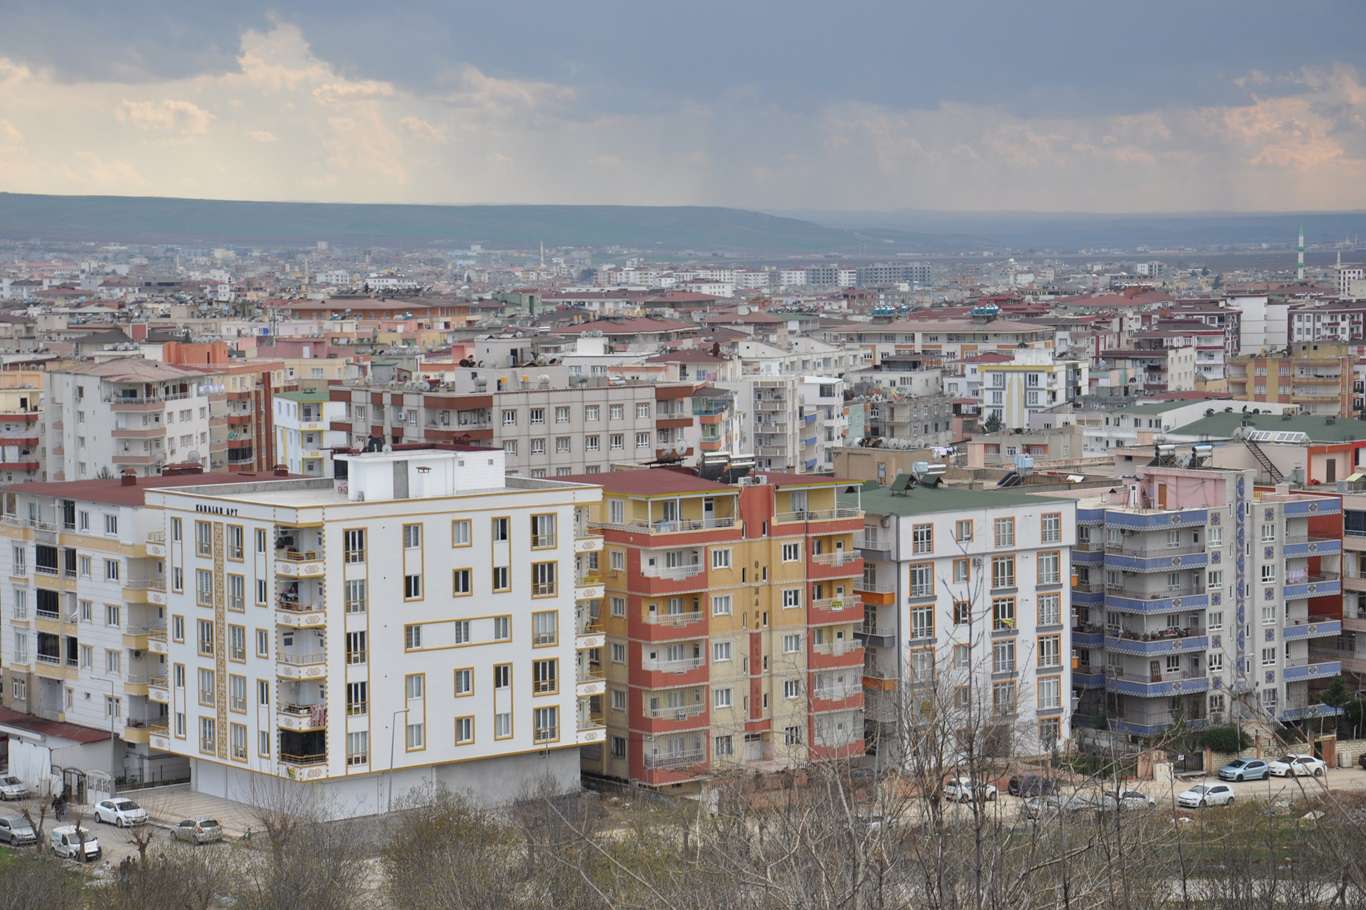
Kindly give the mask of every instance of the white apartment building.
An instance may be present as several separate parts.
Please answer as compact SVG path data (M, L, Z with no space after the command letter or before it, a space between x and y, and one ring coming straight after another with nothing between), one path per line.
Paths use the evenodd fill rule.
M1366 266L1359 265L1337 266L1337 293L1339 298L1345 300L1353 300L1366 298Z
M210 468L211 442L210 394L215 391L212 378L204 373L136 358L121 358L104 362L71 364L55 368L45 374L42 434L46 451L45 474L47 480L81 480L99 477L103 471L117 475L128 469L142 477L155 476L163 465L193 463Z
M1027 428L1030 424L1030 417L1087 393L1089 384L1089 365L1081 361L1056 360L1050 351L1029 349L1015 352L1013 362L984 365L981 369L983 381L979 391L980 412L984 422L996 417L1006 429Z
M325 391L280 392L273 396L273 425L275 433L275 458L277 464L285 466L291 474L303 476L328 477L333 476L332 449L347 447L351 442L346 432L331 429L332 422L344 420L346 409L345 402L330 400L329 393Z
M904 475L889 488L864 488L860 496L866 524L860 541L865 573L857 588L866 608L861 636L865 646L865 740L895 757L900 725L914 722L914 705L923 702L932 685L938 687L936 699L966 711L970 705L996 734L1008 736L1013 754L1042 754L1068 740L1071 728L1070 552L1076 534L1076 505L1072 500L1011 490L963 490L936 485L933 476L908 484Z
M181 780L189 769L185 761L150 747L150 730L167 719L165 699L155 697L158 685L164 689L166 617L160 515L144 506L144 497L152 490L192 484L201 489L242 480L238 475L189 473L156 477L18 484L5 488L0 557L8 583L0 592L0 699L6 707L44 719L109 731L111 747L97 764L77 770L102 772L119 779Z
M287 780L308 786L320 809L335 818L369 814L438 784L488 803L511 799L529 782L548 777L562 788L577 784L580 744L602 742L601 677L589 674L588 652L603 642L589 631L588 603L602 597L602 587L576 570L576 554L593 563L602 540L580 532L575 509L601 499L599 487L507 477L501 451L471 448L463 450L418 449L337 457L338 480L295 479L149 492L148 502L164 511L167 593L168 724L152 731L151 744L189 760L194 790L246 802L259 801L259 781Z

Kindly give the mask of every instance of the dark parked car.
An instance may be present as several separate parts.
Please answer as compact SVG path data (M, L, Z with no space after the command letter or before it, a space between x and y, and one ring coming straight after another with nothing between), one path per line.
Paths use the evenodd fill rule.
M1008 793L1013 796L1028 797L1057 794L1058 790L1055 782L1040 775L1034 774L1024 774L1011 777L1008 782Z
M1363 770L1366 770L1366 750L1359 756L1358 763Z

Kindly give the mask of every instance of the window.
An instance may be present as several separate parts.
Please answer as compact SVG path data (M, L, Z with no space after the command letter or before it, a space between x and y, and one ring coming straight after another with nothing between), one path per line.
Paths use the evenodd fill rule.
M1212 525L1207 528L1206 534L1208 547L1218 547L1222 546L1222 526L1216 525Z
M558 706L548 706L534 709L533 716L533 741L538 743L553 742L559 740L558 715Z
M1053 710L1061 708L1061 694L1060 679L1056 677L1045 677L1039 679L1037 688L1038 694L1038 706L1040 710Z
M83 577L89 578L92 574L92 569L93 559L89 556L82 555L79 559L79 574Z
M617 711L625 711L627 707L627 692L621 689L612 689L610 692L610 701L612 710Z
M80 645L79 652L79 665L81 669L93 669L93 646L89 645Z
M474 739L474 718L471 716L460 716L455 718L454 723L454 731L455 745L461 745L473 743Z
M492 575L492 588L494 592L505 592L510 590L510 567L504 566L498 566L493 568Z
M367 633L363 630L346 633L345 642L346 663L353 665L366 663L367 657Z
M1056 551L1039 553L1038 560L1038 583L1049 585L1060 583L1060 554Z
M585 452L594 453L600 451L600 436L595 434L585 436Z
M1263 564L1261 567L1261 581L1263 584L1274 583L1276 579L1276 566L1273 564Z
M530 439L530 454L535 455L543 455L545 452L545 438L541 437Z
M1223 668L1223 656L1222 652L1209 652L1207 656L1208 660L1208 670L1211 672L1221 672Z
M714 642L712 646L712 656L713 662L723 662L731 660L731 642L726 641Z
M716 757L721 758L732 757L734 753L733 739L731 735L717 735L714 740L714 753ZM621 757L624 757L624 751Z
M803 740L803 732L801 726L788 726L784 728L784 739L785 745L793 746L802 744Z
M1041 594L1038 598L1038 625L1043 626L1061 625L1060 595L1053 592L1053 594Z
M403 545L405 549L416 549L421 547L422 543L422 526L419 524L403 524L402 529Z
M1207 570L1206 577L1207 588L1211 590L1218 590L1222 585L1222 570Z
M346 760L348 767L368 764L368 731L348 731L346 742Z
M1011 548L1015 546L1015 522L1013 517L995 519L993 524L995 547L999 549L1004 548Z
M624 434L618 433L609 434L609 448L614 451L619 451L624 449Z
M245 627L238 625L227 625L228 639L228 659L238 662L246 661Z
M227 574L226 578L227 584L227 609L237 612L245 612L245 579L243 575L237 574Z
M933 608L928 606L912 607L910 616L911 620L910 638L916 639L934 638L935 632L933 618Z
M650 406L648 402L638 402L636 405L636 419L648 419L650 415Z
M713 707L716 709L728 709L732 707L732 690L729 688L718 688L713 690Z
M974 524L972 520L968 519L960 519L955 522L954 537L955 541L962 543L973 541Z
M239 561L244 560L244 529L240 526L229 524L226 528L226 555L228 559Z
M529 409L529 423L533 425L543 425L545 422L545 411L544 407L533 407Z
M960 558L952 561L952 574L953 584L958 585L965 585L969 583L970 575L970 563L968 559Z
M1013 556L997 556L992 559L992 587L997 589L1015 587L1015 561Z
M1275 625L1277 621L1277 608L1275 604L1264 604L1261 609L1261 614L1263 625Z
M558 590L557 585L557 569L558 563L552 562L533 562L532 567L532 597L547 597L556 595Z
M452 547L463 547L470 546L472 542L471 534L472 528L471 520L467 519L457 519L452 522Z
M493 641L507 641L511 639L510 622L510 616L495 616L493 619Z
M783 637L783 653L788 654L800 653L801 649L801 645L802 637L800 633L786 633Z
M257 579L255 587L255 601L258 606L266 606L268 595L267 583L265 579ZM179 571L177 568L175 571Z
M932 564L915 564L910 567L910 586L909 597L928 597L934 595L934 589L933 568Z
M727 569L731 568L731 551L728 547L724 549L712 549L712 569Z
M1263 666L1274 666L1277 661L1277 653L1275 647L1270 647L1261 649L1261 662Z
M212 606L213 596L213 580L211 571L206 569L196 569L196 602L202 606Z
M624 643L614 642L610 645L611 651L611 659L613 663L620 664L625 663L627 651Z
M200 751L208 753L212 753L216 751L215 719L205 717L200 719Z
M415 574L409 574L404 576L404 580L403 595L405 600L413 600L422 598L422 579L421 575Z
M459 597L472 595L471 570L468 568L459 568L453 570L453 579L452 590L453 596Z
M121 627L121 606L114 604L105 604L105 625L109 627Z
M174 642L183 642L185 634L184 618L178 614L171 617L171 637Z
M1210 632L1222 630L1222 611L1209 611L1207 623Z
M415 719L410 713L405 729L405 751L419 751L425 749L425 724L419 719Z
M104 574L105 580L116 581L120 579L120 564L118 560L105 559L104 562Z
M929 555L933 553L933 524L917 524L912 527L912 555Z
M532 613L533 627L533 645L538 647L558 644L558 614L554 611L543 611Z
M570 407L566 406L557 406L555 409L555 423L565 423L569 422L571 418L570 413Z
M718 616L725 615L731 615L732 611L732 599L731 595L712 595L712 602L713 614Z
M1061 640L1059 636L1042 636L1038 642L1038 665L1041 669L1046 668L1056 668L1061 667L1061 653L1060 646Z
M993 623L993 631L1004 631L1016 629L1015 614L1015 599L1011 597L998 597L992 599Z
M1014 640L1007 639L993 642L992 650L993 654L993 673L1015 672L1015 661L1016 649Z
M650 434L647 432L639 432L635 434L635 444L637 449L646 449L650 448Z
M783 608L795 608L801 606L801 589L797 588L784 589L782 593L782 602Z
M532 661L533 681L533 694L538 695L554 694L558 692L558 660L554 658L536 660Z
M264 707L269 706L270 702L270 683L266 680L257 680L257 705Z
M266 530L257 528L254 532L255 552L262 555L266 552L267 540Z
M955 625L964 625L969 624L972 620L971 603L966 600L955 600L952 605L952 620Z
M236 713L246 713L247 707L247 692L246 677L238 675L229 675L228 693L229 697L229 709Z
M414 624L405 626L405 650L421 649L422 645L422 626Z
M194 525L195 533L195 548L197 556L206 557L212 556L212 528L208 522L196 521Z
M198 654L202 656L213 656L215 643L213 622L206 620L197 620L197 642Z
M466 697L472 695L474 691L474 673L473 668L466 667L462 668L458 668L454 670L454 697Z
M800 560L801 556L801 549L799 544L795 542L782 544L781 555L782 562L795 562Z
M784 697L787 699L795 699L801 696L800 681L793 679L784 680Z
M590 404L584 406L584 417L585 421L600 421L600 405L596 404Z
M609 405L609 421L619 421L624 420L624 404L618 403Z
M494 714L494 735L495 739L508 739L512 737L512 716L510 712L499 712Z
M493 685L495 690L506 689L511 687L511 664L498 664L493 666Z
M121 672L121 654L118 650L110 649L106 649L105 653L104 670L107 674L116 675Z
M343 532L344 558L346 563L360 563L365 561L366 555L366 530L361 528L347 529Z
M518 444L517 440L504 440L503 445L505 454L511 456L517 456L518 452Z
M1044 513L1041 517L1041 541L1045 544L1057 544L1062 542L1062 519L1060 513Z
M255 630L256 656L264 658L269 657L269 634L268 630L262 629Z
M610 605L611 615L615 617L624 617L626 614L626 602L625 598L615 596L611 598Z
M105 533L108 535L117 535L118 531L118 518L116 514L106 514L104 517Z
M215 674L213 670L200 668L197 672L198 695L198 703L203 706L210 707L214 706L216 701Z
M504 426L517 426L517 411L514 409L502 409L502 421Z
M367 609L367 585L365 579L346 579L345 584L345 609L348 614L365 613Z

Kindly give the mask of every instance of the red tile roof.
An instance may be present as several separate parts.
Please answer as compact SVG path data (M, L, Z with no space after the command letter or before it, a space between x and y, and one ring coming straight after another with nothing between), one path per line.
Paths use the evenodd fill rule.
M139 477L134 485L123 486L121 479L105 479L50 482L28 482L10 485L3 488L4 492L51 496L75 500L125 506L143 505L145 492L150 489L246 482L251 481L289 479L271 474L221 473L188 473L145 478Z
M560 481L600 485L607 493L645 495L681 493L736 492L736 488L719 482L707 480L694 474L663 468L614 471L596 474L574 475L554 478Z
M92 743L110 739L111 735L109 731L63 722L48 720L0 706L0 724L17 728L47 737L64 739L84 744Z
M608 336L615 335L654 334L662 333L695 332L700 328L697 324L672 320L648 318L641 317L617 320L595 320L561 328L557 331L562 334L579 334L596 331Z

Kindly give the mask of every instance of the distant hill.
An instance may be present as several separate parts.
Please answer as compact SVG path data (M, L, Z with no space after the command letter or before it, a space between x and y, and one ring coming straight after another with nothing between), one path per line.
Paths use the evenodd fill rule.
M722 207L526 205L405 205L223 201L152 197L56 196L0 193L0 238L143 243L290 245L327 241L344 246L437 246L460 249L477 242L494 249L532 249L542 242L549 246L622 246L665 253L792 254L840 253L879 256L901 251L943 249L940 237L884 228L867 235L846 227L828 227L801 219Z

